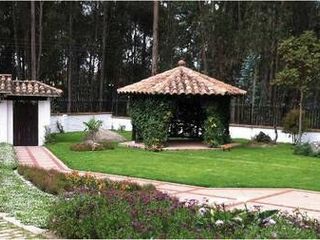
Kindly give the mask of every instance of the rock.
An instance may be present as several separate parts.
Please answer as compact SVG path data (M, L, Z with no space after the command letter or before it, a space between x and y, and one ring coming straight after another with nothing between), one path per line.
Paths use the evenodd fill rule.
M124 137L117 133L109 130L104 129L100 129L95 135L94 138L94 142L102 142L106 141L121 142L127 141ZM86 141L91 140L93 140L86 137Z
M260 143L271 143L272 141L271 137L263 132L261 131L260 130L259 134L258 134L254 137L254 141Z
M320 141L314 141L310 143L310 145L311 149L314 154L320 154Z

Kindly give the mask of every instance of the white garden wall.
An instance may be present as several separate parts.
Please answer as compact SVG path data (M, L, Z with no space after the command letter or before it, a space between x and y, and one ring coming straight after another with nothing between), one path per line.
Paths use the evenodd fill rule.
M275 138L275 132L273 128L274 127L264 127L258 126L242 125L230 124L230 129L229 127L231 137L234 138L251 139L261 131L267 134L273 139ZM305 142L320 141L320 132L312 131L314 132L308 132L303 134L302 141ZM277 142L290 143L292 143L292 139L290 135L283 132L281 128L278 128L278 137Z
M8 100L4 100L0 101L0 142L14 143L13 142L13 112L12 105L13 107L12 101Z
M102 127L106 129L113 129L117 130L118 129L122 126L124 126L125 130L130 131L132 130L132 127L130 118L122 117L115 117L110 113L100 113L96 114L94 113L91 113L87 114L66 114L52 115L51 118L50 123L50 127L52 132L58 132L57 126L57 122L58 120L63 127L66 132L82 131L86 128L85 127L83 123L89 121L91 118L95 118L97 120L101 120L103 121L103 125Z
M56 123L58 120L62 125L66 132L80 131L84 131L84 123L92 118L98 119L103 121L103 128L110 129L118 129L123 125L127 131L131 131L132 127L130 118L124 117L116 117L109 113L103 113L97 114L91 113L93 114L74 114L66 115L68 114L55 115L51 116L50 127L53 132L57 132ZM274 129L271 127L264 127L258 126L242 125L230 124L230 134L232 138L252 139L256 135L261 131L267 134L273 139L275 135ZM320 141L320 132L312 131L304 134L302 140L303 142ZM281 128L278 128L278 142L291 143L292 139L289 134L283 133Z
M49 125L50 125L51 118L50 115L51 115L51 111L50 100L45 100L47 101L39 101L38 104L38 143L39 145L43 145L44 144L45 132L45 127Z

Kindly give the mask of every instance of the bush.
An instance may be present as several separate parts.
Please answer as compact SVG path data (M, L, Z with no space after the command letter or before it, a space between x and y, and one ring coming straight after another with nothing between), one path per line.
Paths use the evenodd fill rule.
M224 126L222 122L221 118L218 113L216 108L212 106L207 109L207 118L204 123L204 142L210 146L211 147L216 147L225 143L225 139L226 139Z
M65 174L52 169L51 170L47 170L35 167L27 166L20 165L18 168L18 173L24 177L26 179L30 181L36 186L43 191L52 194L58 194L63 192L71 187L67 180L66 176Z
M51 130L49 126L45 126L45 130L44 143L47 144L54 143L56 141L55 136L56 138L56 134L51 132Z
M273 142L270 136L261 131L260 130L259 134L255 135L255 137L253 139L254 142L260 143L264 143L269 144Z
M110 190L99 193L86 191L79 191L70 196L61 199L50 215L49 228L59 236L65 238L318 238L320 234L320 227L318 222L309 220L302 215L285 215L273 210L269 211L227 210L222 206L210 207L206 205L198 206L195 201L183 203L178 200L158 191L144 192L127 192L116 190Z
M91 144L87 142L81 143L72 144L70 147L70 150L75 151L96 151L111 150L115 148L115 144L117 143L105 141L103 142L96 143L92 142Z
M302 144L298 144L294 146L294 154L307 156L316 157L320 157L320 154L313 151L312 146L308 143L304 143Z
M66 173L62 173L58 171L54 170L47 170L35 167L30 166L26 166L20 165L18 168L18 173L31 182L40 189L48 193L55 194L59 194L67 192L72 192L77 190L78 188L96 191L103 191L109 189L127 191L150 191L155 190L154 186L150 184L144 185L140 185L136 183L127 181L112 181L108 179L98 179L91 175L86 174L81 176L78 172Z
M293 143L297 143L298 139L299 127L299 110L297 109L293 109L286 114L283 120L283 132L290 134L292 137ZM307 125L305 120L303 120L302 125L302 133L306 131L306 125ZM304 117L304 113L303 111L303 115Z
M5 143L0 143L0 167L3 167L11 169L15 169L18 165L12 145Z

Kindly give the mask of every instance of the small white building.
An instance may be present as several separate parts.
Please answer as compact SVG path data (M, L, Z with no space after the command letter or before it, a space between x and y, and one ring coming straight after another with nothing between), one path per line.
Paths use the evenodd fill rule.
M50 125L51 110L50 109L50 98L59 97L63 91L35 80L12 80L12 76L9 74L0 74L0 142L6 142L18 146L36 146L44 144L45 130L45 126Z

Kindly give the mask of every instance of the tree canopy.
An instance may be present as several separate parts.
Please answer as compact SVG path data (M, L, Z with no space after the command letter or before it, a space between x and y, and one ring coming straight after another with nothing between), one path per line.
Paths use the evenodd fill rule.
M97 101L104 101L100 108L104 111L111 111L111 100L117 97L114 89L140 80L151 75L153 12L153 2L117 2L83 1L75 2L59 1L34 3L35 40L36 56L32 55L31 46L31 3L27 2L0 2L0 72L12 74L20 79L30 79L32 73L31 60L36 58L37 66L36 77L41 81L52 84L64 90L64 99L76 102L83 102L79 104L72 104L71 111L82 111L99 110ZM270 83L282 67L279 45L281 41L292 36L298 36L307 30L315 32L314 38L320 36L320 1L298 2L282 1L277 2L203 1L161 1L159 7L159 56L158 73L176 66L177 60L184 59L190 67L231 84L250 86L255 82L255 88L249 91L249 95L237 103L248 102L257 106L281 104L298 105L300 95L295 90L283 89ZM309 105L319 101L319 89L313 88L305 100ZM317 81L314 86L319 86ZM249 69L246 73L245 68Z

